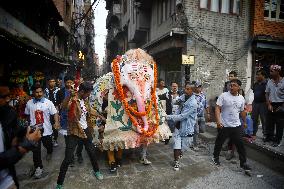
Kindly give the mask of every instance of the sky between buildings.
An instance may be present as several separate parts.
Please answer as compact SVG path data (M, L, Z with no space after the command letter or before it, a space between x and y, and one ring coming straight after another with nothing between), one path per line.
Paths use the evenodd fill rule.
M106 26L106 19L108 12L105 8L106 4L105 0L96 0L98 1L94 4L96 5L98 3L95 10L94 9L95 17L94 21L95 33L95 52L98 54L99 58L99 63L102 64L103 59L105 55L105 43L107 31Z

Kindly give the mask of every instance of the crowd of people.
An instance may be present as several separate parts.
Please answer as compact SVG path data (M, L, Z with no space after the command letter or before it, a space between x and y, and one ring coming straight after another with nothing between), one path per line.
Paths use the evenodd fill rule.
M64 136L66 148L63 161L61 165L57 183L57 189L62 188L68 167L74 165L75 157L79 163L83 163L82 151L84 146L90 159L95 177L100 180L104 178L100 171L95 152L96 147L93 142L93 127L89 120L90 116L95 116L104 124L106 116L99 114L90 107L88 100L94 85L90 82L82 82L77 89L74 89L74 78L67 75L64 79L64 88L60 82L56 83L56 77L50 77L47 82L47 89L37 83L32 87L33 97L26 104L24 112L30 126L18 128L16 111L10 105L9 88L5 86L0 86L0 188L17 188L18 184L14 166L28 151L32 151L34 167L31 173L32 178L38 179L44 177L44 171L41 154L41 142L47 151L46 160L51 161L53 149L59 145L57 140L59 132ZM179 90L177 82L172 82L170 90L166 88L164 80L159 80L156 92L162 107L167 115L161 118L166 120L173 134L171 139L165 139L165 145L172 139L173 147L174 170L178 171L180 167L179 161L185 150L198 150L198 134L205 132L205 121L211 119L208 102L206 95L202 90L202 82L194 81L185 84L183 90ZM252 170L247 162L246 153L242 139L243 129L247 127L246 118L247 110L241 81L237 79L237 73L233 71L229 73L229 81L225 83L224 90L217 100L215 110L215 116L218 132L215 143L214 151L212 160L215 165L220 165L219 157L223 144L229 138L228 146L231 158L235 147L239 153L240 167L247 171ZM273 64L270 68L270 79L266 79L266 73L262 70L258 70L256 74L256 81L253 86L254 98L252 106L253 132L251 136L255 140L259 124L262 123L264 142L272 142L274 147L280 146L283 135L284 115L284 80L281 74L281 66ZM122 151L118 150L108 152L111 172L116 172L116 168L121 166ZM145 166L151 163L142 158ZM70 113L70 109L75 110Z

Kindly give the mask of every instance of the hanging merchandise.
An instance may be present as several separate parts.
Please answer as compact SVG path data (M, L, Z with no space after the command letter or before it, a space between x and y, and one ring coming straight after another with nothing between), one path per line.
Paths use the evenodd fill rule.
M24 112L26 104L31 98L23 89L23 85L21 84L19 84L17 88L15 88L11 89L11 98L10 105L14 107L18 115L18 125L21 127L26 126L28 122L27 120Z
M38 82L42 82L40 81L44 80L44 78L45 78L43 73L38 71L37 70L34 74L33 79Z

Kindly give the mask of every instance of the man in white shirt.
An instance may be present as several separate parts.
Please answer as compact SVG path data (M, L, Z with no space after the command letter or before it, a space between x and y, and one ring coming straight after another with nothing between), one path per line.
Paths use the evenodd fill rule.
M29 116L30 122L31 125L42 124L43 126L43 132L42 137L40 141L38 147L34 150L33 151L33 159L35 171L34 174L34 178L38 179L42 177L43 173L43 168L41 156L41 144L40 142L41 140L43 144L43 145L47 150L47 154L46 158L48 161L51 160L51 156L53 151L52 134L53 133L51 121L50 123L50 116L53 115L54 117L54 127L59 127L59 117L57 113L57 110L54 105L51 101L45 98L44 99L43 89L40 85L36 85L34 86L33 87L33 98L27 102L25 110L25 114Z
M215 112L218 131L217 137L215 142L214 153L213 161L215 165L220 165L219 158L220 152L223 144L226 138L230 138L237 148L238 154L239 152L240 166L246 171L252 170L251 169L246 162L246 154L244 146L242 142L241 135L242 127L241 129L240 114L243 121L245 128L246 122L246 113L244 109L245 104L245 100L243 96L239 94L239 92L241 85L241 81L237 79L230 80L230 91L222 93L219 97L216 104Z

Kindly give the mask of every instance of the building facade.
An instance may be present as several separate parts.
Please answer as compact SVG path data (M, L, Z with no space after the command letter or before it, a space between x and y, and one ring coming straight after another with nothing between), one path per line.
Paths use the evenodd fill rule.
M106 8L109 12L106 23L108 31L106 42L107 51L106 62L108 65L108 71L110 71L110 64L112 60L116 55L125 53L128 49L135 48L142 48L154 57L158 65L158 69L159 77L166 80L168 85L173 81L181 82L182 78L181 69L181 55L184 44L186 33L177 25L175 12L176 6L176 0L161 0L155 1L147 0L141 1L135 0L106 0Z
M93 15L92 6L96 1L91 4L91 0L51 0L39 1L33 0L25 2L12 0L10 1L1 1L0 6L0 49L2 60L0 64L0 72L1 82L15 87L22 86L28 91L35 82L39 81L45 86L47 76L52 75L62 77L69 71L71 75L75 75L74 73L78 59L78 51L81 50L85 55L85 64L88 69L84 74L94 78L95 69L95 65L93 57L94 49L94 36Z
M269 74L269 66L272 64L278 64L284 67L284 5L284 1L280 1L276 0L275 1L269 0L262 0L258 1L254 0L253 3L253 16L252 29L253 41L252 48L253 76L256 70L263 69Z
M67 60L67 52L65 47L66 41L60 36L64 36L64 31L61 30L59 23L64 21L52 0L40 1L31 0L27 2L10 0L12 1L1 1L0 6L0 51L2 59L0 66L0 72L1 82L17 87L19 85L23 86L30 89L31 85L38 80L44 84L44 79L51 73L57 75L66 69L69 64Z
M187 48L187 55L193 55L195 58L195 64L191 66L190 72L191 74L191 80L198 80L205 84L205 90L209 98L213 99L221 94L229 72L233 70L238 73L238 78L242 81L244 90L247 91L250 86L251 74L251 52L250 48L252 40L251 33L251 0L201 0L199 1L184 1L183 5L188 24L187 29L187 40L186 44Z
M187 69L182 63L182 55L186 55L194 57L194 64L190 66L190 80L200 80L204 85L205 91L210 99L214 99L221 94L229 72L235 70L243 84L242 87L246 93L250 88L254 80L255 70L262 68L268 70L269 65L273 63L283 65L283 46L284 24L283 1L279 0L263 0L259 1L255 0L201 0L197 1L189 0L165 0L149 1L127 0L106 0L109 13L107 20L107 24L108 34L106 42L107 49L106 62L110 71L110 64L113 58L118 54L122 54L130 48L143 48L155 58L159 68L159 77L165 80L168 86L173 80L183 85Z

